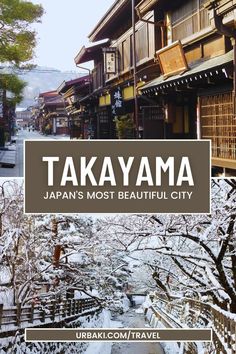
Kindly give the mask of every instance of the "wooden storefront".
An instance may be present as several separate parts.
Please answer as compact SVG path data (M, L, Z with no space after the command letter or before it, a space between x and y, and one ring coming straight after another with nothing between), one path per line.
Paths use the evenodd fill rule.
M166 137L165 124L165 122L164 107L160 105L156 105L154 106L146 106L142 107L142 118L143 134L143 138L146 139L162 139Z
M236 120L233 111L233 95L232 91L227 91L225 92L205 95L199 97L200 111L201 137L204 139L210 139L212 142L212 157L213 165L217 167L232 169L236 169Z
M100 107L98 108L96 113L97 119L97 132L99 139L110 139L115 138L115 126L112 118L111 111L111 106L103 106L105 107Z

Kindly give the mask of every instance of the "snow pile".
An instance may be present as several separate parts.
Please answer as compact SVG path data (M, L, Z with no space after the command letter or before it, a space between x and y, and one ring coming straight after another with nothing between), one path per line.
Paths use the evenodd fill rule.
M96 342L92 343L89 343L89 345L87 349L84 354L111 354L112 343ZM101 328L111 328L110 314L109 311L104 310L102 313L102 321L103 321L100 327Z
M16 335L16 337L10 337L0 340L0 354L5 353L2 348L8 348L7 351L11 350L16 354L43 354L41 353L50 354L62 354L81 353L92 354L110 354L110 351L105 351L107 346L102 347L102 343L83 343L79 342L73 343L25 343L23 335ZM110 313L104 309L100 314L96 314L93 316L90 315L85 317L82 317L69 323L66 328L110 328ZM97 353L97 348L100 348L98 352Z
M141 307L135 310L135 312L139 314L143 314L144 312L143 308Z

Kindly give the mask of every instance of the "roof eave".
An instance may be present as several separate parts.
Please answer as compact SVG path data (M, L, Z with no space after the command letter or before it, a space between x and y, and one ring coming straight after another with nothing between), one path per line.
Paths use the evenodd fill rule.
M143 16L149 11L153 9L155 5L160 1L158 0L141 0L141 1L135 8L139 17L141 18Z
M85 75L73 80L67 81L63 81L61 85L58 87L57 92L59 95L63 95L64 94L70 89L73 87L82 87L88 83L92 82L91 81L90 75Z
M121 10L124 5L130 1L128 0L118 0L114 2L114 3L108 10L92 31L88 36L89 40L92 42L100 40L106 37L102 37L102 29L103 31L105 27L109 26L109 24L114 16L117 16L118 14Z
M63 81L61 85L58 87L57 92L59 94L63 93L63 91L66 86L66 81Z
M174 81L181 79L186 79L189 77L206 72L204 73L210 72L217 69L217 68L221 68L233 62L233 50L232 50L227 53L216 57L201 61L201 63L197 64L196 65L196 66L191 68L183 74L174 75L165 80L164 81L164 76L162 75L156 79L152 80L140 89L143 93L146 90L151 90L166 84L169 84Z
M75 64L77 65L81 63L81 60L84 55L85 55L86 51L86 47L84 45L74 59Z
M103 47L106 47L110 45L110 41L111 40L107 39L106 40L99 43L92 45L94 46L87 47L83 46L80 51L76 56L74 60L76 65L82 64L95 59L99 51L101 51Z

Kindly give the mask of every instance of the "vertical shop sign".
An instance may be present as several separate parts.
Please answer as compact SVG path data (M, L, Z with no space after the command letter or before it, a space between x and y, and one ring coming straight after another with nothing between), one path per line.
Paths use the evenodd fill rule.
M104 62L104 72L106 75L115 74L116 74L116 48L109 47L111 48L103 48Z
M124 102L121 88L119 87L118 87L114 89L116 90L111 91L111 101L112 115L115 116L123 115L124 113Z

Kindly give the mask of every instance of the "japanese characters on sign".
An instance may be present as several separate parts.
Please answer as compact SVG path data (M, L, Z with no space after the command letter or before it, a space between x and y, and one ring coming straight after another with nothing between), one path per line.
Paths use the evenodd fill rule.
M111 48L103 48L104 60L104 73L107 74L116 74L116 48L115 48L109 47Z
M122 91L120 87L116 87L111 93L111 103L112 115L115 116L122 115L124 112L124 103L122 93Z
M172 44L171 45L160 50L156 53L162 72L165 78L167 78L184 72L188 70L188 66L184 51L182 45L180 41L177 41Z

